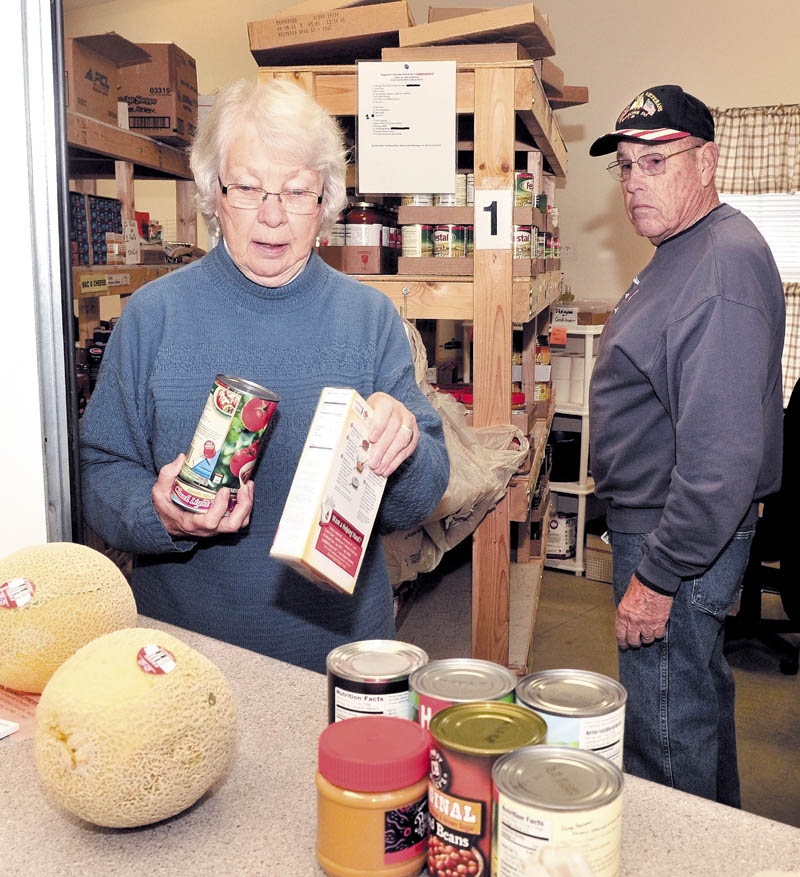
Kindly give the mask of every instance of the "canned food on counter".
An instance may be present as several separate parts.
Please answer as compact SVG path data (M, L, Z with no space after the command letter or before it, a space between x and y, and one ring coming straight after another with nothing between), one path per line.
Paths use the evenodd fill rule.
M591 671L571 669L554 669L541 671L525 676L516 685L515 703L528 707L544 718L547 724L547 743L570 746L595 752L613 762L617 767L622 768L624 723L627 694L624 687L612 678Z
M409 680L412 713L411 718L425 728L429 726L431 718L443 709L453 704L480 701L494 701L513 702L517 678L511 670L494 662L469 658L454 658L433 661L414 671Z
M427 867L433 875L445 869L445 864L455 856L466 869L466 874L490 874L492 834L492 767L498 758L510 751L544 742L546 731L545 721L524 707L504 702L478 702L452 705L437 713L429 723L433 742L430 754L429 805L431 824Z
M433 225L423 224L408 224L401 226L402 256L407 257L433 257Z
M363 715L384 715L411 719L411 706L409 694L409 677L412 672L428 662L428 653L414 645L393 640L364 640L342 645L329 652L326 661L328 688L328 719L330 723Z
M499 758L493 766L495 839L493 850L491 874L495 877L515 877L536 870L541 848L548 846L574 849L581 852L594 877L615 877L619 876L622 827L623 776L620 770L608 761L589 752L559 747L537 745L519 749Z
M218 492L223 486L231 489L227 515L235 506L239 487L250 479L263 446L264 436L280 397L266 388L240 378L221 374L216 376L182 467L175 481L170 497L175 504L193 513L204 514L212 506Z
M465 254L465 226L457 224L439 224L434 227L433 238L433 257L456 258L463 258Z

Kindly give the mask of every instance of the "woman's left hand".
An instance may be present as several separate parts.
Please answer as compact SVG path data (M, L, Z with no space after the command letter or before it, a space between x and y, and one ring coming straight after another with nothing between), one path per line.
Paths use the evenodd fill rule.
M385 393L377 392L370 395L366 400L374 412L369 435L371 446L368 464L375 473L386 477L396 470L399 465L413 453L419 442L420 435L415 416L402 403Z

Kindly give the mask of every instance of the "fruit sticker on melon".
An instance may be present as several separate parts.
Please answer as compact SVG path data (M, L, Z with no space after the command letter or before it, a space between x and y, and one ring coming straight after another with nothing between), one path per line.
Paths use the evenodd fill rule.
M233 696L225 676L213 662L175 637L156 629L132 628L105 634L80 649L57 670L46 687L37 708L34 747L37 771L44 787L54 800L81 819L104 827L133 827L149 824L178 814L198 800L222 776L235 743L235 712Z
M132 590L120 569L105 554L86 546L62 541L29 546L0 559L0 685L23 692L40 693L56 669L79 648L100 635L137 624L137 610Z

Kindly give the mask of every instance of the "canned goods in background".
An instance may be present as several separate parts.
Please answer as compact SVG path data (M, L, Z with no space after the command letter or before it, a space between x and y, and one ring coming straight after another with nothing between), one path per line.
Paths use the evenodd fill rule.
M626 691L620 683L604 675L585 670L557 669L542 671L528 675L518 682L515 695L516 703L528 707L544 718L547 724L547 743L570 746L585 750L590 750L608 759L621 769L623 764L623 743Z
M421 224L409 224L401 226L402 256L407 257L433 257L433 225Z
M433 206L433 195L430 193L409 193L401 195L401 205L408 206Z
M529 172L519 171L514 174L515 187L514 192L514 206L519 207L532 206L533 202L533 195L532 191L533 185L533 175Z
M341 645L328 653L326 661L328 688L328 723L365 715L383 715L410 719L409 675L429 661L425 651L414 645L392 640L366 640Z
M381 246L383 237L384 216L382 211L377 205L367 202L358 202L353 204L347 212L345 218L345 242L347 246Z
M235 505L238 488L250 478L262 448L264 436L280 397L271 391L247 380L221 374L216 376L182 467L176 479L170 497L175 504L194 513L206 513L213 503L217 493L223 486L231 489L228 514Z
M465 206L467 203L467 197L466 174L456 174L455 181L454 192L450 193L435 193L433 197L433 204L436 206Z
M620 770L608 761L589 752L545 745L521 748L499 758L493 766L495 834L491 873L495 877L515 877L535 870L541 848L548 846L576 849L583 855L594 877L615 877L619 876L622 827L623 776Z
M455 658L433 661L411 673L409 681L412 714L411 718L425 728L429 726L431 718L443 709L453 704L480 701L491 701L514 702L517 676L506 667L490 661L468 658Z
M464 225L448 224L442 224L434 226L433 239L433 257L459 258L465 256L465 229Z
M512 230L513 258L524 259L531 259L531 227L523 225L514 225Z
M474 205L474 172L470 172L466 174L466 205Z
M431 875L447 869L446 863L455 857L465 866L467 874L491 874L492 816L492 767L500 756L513 750L542 743L546 733L545 721L524 707L504 702L457 703L440 711L431 719L430 730L433 740L429 781L429 809L431 820L431 835L429 840L428 867Z
M545 259L553 259L553 243L554 237L551 232L546 232L545 239Z
M540 230L538 234L537 253L537 259L546 259L546 233Z
M465 256L474 256L474 225L465 225Z
M319 236L319 246L344 246L346 242L346 227L344 222L337 222L325 233Z
M531 258L536 259L540 258L538 245L539 235L539 230L537 226L531 224Z

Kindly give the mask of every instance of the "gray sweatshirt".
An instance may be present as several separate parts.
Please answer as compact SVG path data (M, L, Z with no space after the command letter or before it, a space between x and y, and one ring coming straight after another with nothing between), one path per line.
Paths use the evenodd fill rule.
M649 534L637 577L656 591L674 594L682 580L705 572L739 527L757 520L757 501L780 487L782 436L781 355L784 337L785 307L781 281L769 248L750 220L724 203L690 228L663 242L622 298L602 333L590 391L590 451L597 496L608 502L607 523L612 531Z

